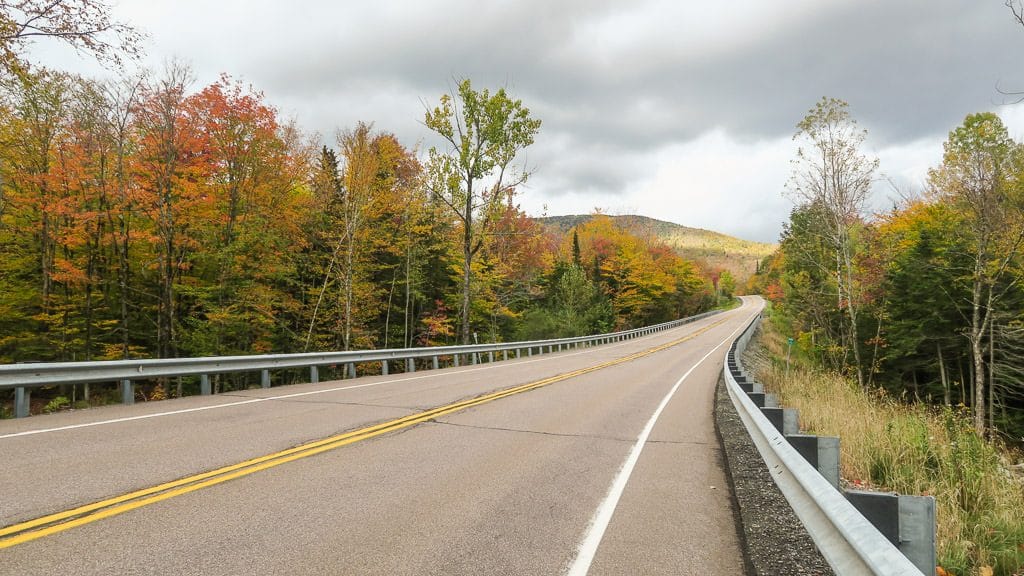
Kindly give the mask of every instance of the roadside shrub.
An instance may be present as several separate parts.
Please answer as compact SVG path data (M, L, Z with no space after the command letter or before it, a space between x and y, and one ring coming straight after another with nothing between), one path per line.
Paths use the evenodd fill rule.
M43 408L43 413L50 413L58 411L62 409L69 408L71 404L70 400L64 396L57 396L49 401Z

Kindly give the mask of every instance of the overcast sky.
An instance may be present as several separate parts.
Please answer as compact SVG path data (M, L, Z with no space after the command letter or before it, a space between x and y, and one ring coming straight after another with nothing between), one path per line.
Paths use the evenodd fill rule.
M846 99L859 123L869 131L867 150L881 159L881 170L902 189L920 189L927 169L941 161L941 141L968 113L992 109L1003 117L1015 137L1024 138L1024 107L1007 105L998 88L1024 90L1024 31L1000 0L802 0L703 2L644 0L525 0L478 2L470 0L274 1L266 0L121 0L114 13L149 34L146 60L153 69L172 56L192 64L199 88L226 72L264 92L267 101L330 144L336 131L366 120L396 135L408 146L431 142L422 121L425 103L434 103L458 78L469 77L476 87L504 87L544 122L540 134L525 159L536 172L519 201L531 215L586 213L598 207L610 213L636 213L756 240L775 242L792 205L783 192L795 151L794 126L822 95ZM89 71L95 68L42 45L41 58L67 68ZM874 204L881 209L892 205L890 183L877 184Z

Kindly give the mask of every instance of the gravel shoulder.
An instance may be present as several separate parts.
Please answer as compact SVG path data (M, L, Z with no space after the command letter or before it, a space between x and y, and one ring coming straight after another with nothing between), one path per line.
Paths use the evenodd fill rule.
M773 480L737 413L725 388L724 380L720 377L716 390L715 405L716 426L726 459L726 471L735 499L748 573L752 575L804 576L811 575L820 576L834 574Z

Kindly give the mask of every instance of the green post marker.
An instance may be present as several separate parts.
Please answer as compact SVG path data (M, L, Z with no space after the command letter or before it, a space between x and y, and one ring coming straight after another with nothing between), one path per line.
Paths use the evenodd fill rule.
M787 340L788 345L787 350L787 358L786 377L788 378L790 363L791 350L793 345L795 341L791 336Z

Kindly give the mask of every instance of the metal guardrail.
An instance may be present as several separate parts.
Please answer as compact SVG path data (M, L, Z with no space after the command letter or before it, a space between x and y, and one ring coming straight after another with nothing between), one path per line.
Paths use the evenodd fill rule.
M430 359L430 368L439 369L443 359L449 359L450 365L459 366L461 357L466 357L471 364L494 360L498 353L506 360L512 352L517 357L554 352L566 349L610 343L648 335L702 319L722 311L717 310L665 323L619 332L570 338L458 346L333 352L168 359L145 359L106 361L29 363L0 365L0 390L15 388L15 416L28 416L29 389L46 386L102 382L118 382L122 390L122 402L131 404L134 400L133 381L167 377L200 376L200 394L211 394L209 374L260 372L262 388L270 388L270 370L294 368L309 368L311 383L319 382L318 366L343 366L348 377L355 377L357 364L381 362L381 374L389 374L389 363L403 360L406 373L416 371L416 360Z
M781 491L829 564L837 574L866 574L892 576L921 575L921 571L884 536L834 487L793 448L784 436L769 420L741 388L729 367L729 357L738 361L760 319L758 315L735 342L733 350L725 360L724 375L729 395L752 439Z

